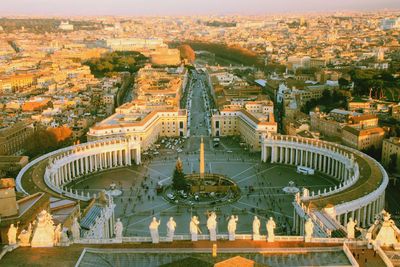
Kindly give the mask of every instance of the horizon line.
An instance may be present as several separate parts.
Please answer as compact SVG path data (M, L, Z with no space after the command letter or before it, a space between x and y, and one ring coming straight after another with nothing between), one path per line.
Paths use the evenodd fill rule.
M23 13L19 12L15 13L11 12L7 12L3 13L0 10L0 18L15 17L84 17L88 18L99 17L132 17L130 18L139 17L194 17L202 17L206 16L213 17L232 17L236 16L241 17L257 17L270 16L305 15L310 15L343 13L346 14L351 13L355 13L390 12L388 13L400 12L400 8L383 8L381 9L367 9L363 10L357 9L339 9L326 11L324 10L305 11L267 12L256 12L258 13L251 12L247 13L229 12L219 12L213 13L209 12L205 12L186 14L182 13L170 14L165 13L165 14L107 14L60 14L57 12L50 12L41 14L39 13Z

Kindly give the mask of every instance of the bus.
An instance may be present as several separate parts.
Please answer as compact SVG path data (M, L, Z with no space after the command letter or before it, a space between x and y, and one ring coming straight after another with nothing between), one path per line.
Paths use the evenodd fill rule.
M302 166L297 166L297 173L303 174L306 175L314 175L315 172L314 169Z

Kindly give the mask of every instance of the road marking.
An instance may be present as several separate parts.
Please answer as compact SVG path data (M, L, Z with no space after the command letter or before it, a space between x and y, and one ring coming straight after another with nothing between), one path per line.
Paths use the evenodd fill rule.
M154 169L150 168L146 166L143 167L151 171L153 171L165 177L166 179L168 176Z
M253 165L241 172L231 177L233 179L247 171L253 168L255 168L253 167L259 164L255 164Z
M238 183L239 183L247 180L253 178L253 177L265 172L274 168L278 167L279 166L275 166L268 168L262 171L248 177L242 179L238 181L235 182Z

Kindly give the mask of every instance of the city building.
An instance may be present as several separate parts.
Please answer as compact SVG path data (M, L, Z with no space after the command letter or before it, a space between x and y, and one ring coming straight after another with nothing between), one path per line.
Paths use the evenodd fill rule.
M396 162L395 164L397 172L400 172L400 138L398 137L391 137L391 138L383 140L382 151L382 164L387 168L388 168L390 163L391 163L393 155L395 155Z
M277 132L277 124L274 119L270 104L267 105L251 103L247 103L245 108L238 108L228 109L230 108L223 109L213 114L211 120L211 128L212 135L217 137L222 136L232 136L239 135L243 141L247 144L252 151L259 151L262 138L269 134L273 134Z
M117 137L128 137L133 140L140 142L140 144L142 151L147 149L161 137L183 137L187 135L187 110L174 108L156 109L150 111L149 107L144 110L136 109L138 107L129 103L116 109L116 113L92 127L88 130L87 137L89 141Z
M25 141L31 136L34 130L32 123L28 121L22 121L14 124L14 125L4 128L0 129L0 155L15 155L19 153L23 150Z
M380 127L360 128L349 126L345 126L342 130L342 142L347 146L361 150L364 150L373 147L376 149L381 148L383 140L385 136L385 131Z
M74 30L74 25L70 24L69 21L62 21L59 26L59 29L67 31L71 31Z

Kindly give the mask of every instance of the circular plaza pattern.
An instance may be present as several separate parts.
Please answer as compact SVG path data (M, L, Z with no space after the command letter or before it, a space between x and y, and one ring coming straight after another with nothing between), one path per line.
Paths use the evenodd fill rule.
M259 153L244 152L239 147L227 149L213 149L211 141L207 139L206 143L210 144L205 153L206 173L217 173L230 178L240 189L241 193L239 198L225 204L211 203L205 206L199 205L179 205L166 199L162 193L157 192L157 188L160 183L166 185L171 183L171 178L178 154L167 150L161 151L151 159L145 160L139 165L141 156L137 154L138 145L127 140L108 140L85 144L56 151L28 164L21 172L17 179L19 190L24 191L20 184L25 172L40 165L45 166L42 172L46 184L54 191L76 199L86 200L105 189L109 189L111 184L115 183L117 189L123 193L113 199L116 204L115 216L120 218L124 225L124 236L147 236L149 223L154 216L160 218L163 226L159 229L161 236L166 234L165 224L171 216L177 223L176 235L189 233L188 225L192 215L199 216L201 231L206 232L205 225L209 212L216 211L218 220L218 233L225 233L228 218L232 214L239 215L239 220L237 230L238 234L251 234L253 216L257 215L264 223L271 216L277 223L276 233L283 235L297 234L301 229L298 216L292 209L302 209L305 215L310 211L305 207L312 203L316 210L323 211L325 207L333 207L337 221L343 224L352 215L356 218L361 217L362 224L372 219L375 210L380 210L387 181L387 176L380 164L360 152L325 142L317 142L306 139L282 136L266 139L261 157ZM183 169L186 174L196 173L199 168L199 153L181 152L179 156L183 163ZM290 184L300 189L301 195L295 202L293 194L283 193L283 189ZM298 165L312 167L316 170L314 175L305 175L297 172ZM191 147L199 147L188 142L186 151L193 151ZM264 225L260 232L266 233ZM370 182L373 177L374 181L373 187Z
M206 207L202 205L184 206L166 200L162 194L157 195L156 186L159 181L169 182L176 162L176 158L159 158L143 165L117 169L96 174L73 186L78 192L87 187L85 191L98 192L109 185L113 181L119 180L119 185L123 192L123 196L115 198L116 208L116 217L121 217L127 236L142 236L148 234L148 225L154 215L161 220L160 235L166 235L164 224L172 216L178 224L176 235L189 233L188 225L192 215L197 215L200 219L202 232L206 232L205 226L208 212L216 210L218 218L218 229L220 233L226 232L227 220L231 214L238 214L239 220L237 234L250 233L253 216L257 215L260 219L266 220L271 216L275 218L278 223L277 233L288 234L291 229L288 225L292 226L293 212L293 195L287 194L282 191L289 181L295 181L299 187L306 186L317 190L336 185L336 181L329 177L318 173L313 176L305 176L297 173L294 167L277 164L260 163L255 157L224 153L210 154L206 153L206 159L214 162L207 164L213 171L227 175L241 188L241 198L232 203L210 205ZM184 164L184 171L189 173L192 166L196 169L198 160L198 154L185 156L180 156ZM265 233L265 225L261 231Z

